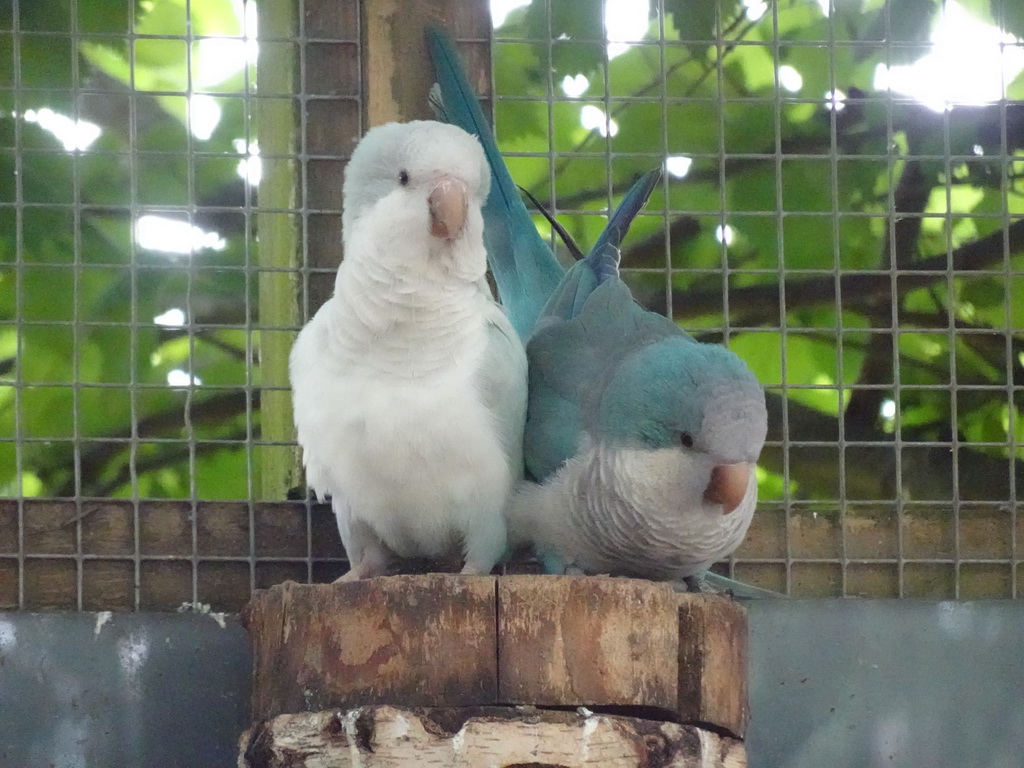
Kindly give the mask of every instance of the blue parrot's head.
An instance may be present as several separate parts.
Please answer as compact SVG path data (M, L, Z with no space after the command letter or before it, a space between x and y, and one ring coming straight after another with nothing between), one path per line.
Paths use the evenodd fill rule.
M698 343L680 333L645 345L626 357L609 373L600 401L597 430L602 440L626 446L642 447L654 450L672 448L703 460L711 474L705 497L708 501L721 503L727 512L742 500L753 466L757 461L767 433L767 416L763 389L749 369L734 353L718 345Z
M601 398L600 430L603 435L656 448L678 445L687 449L704 451L721 463L756 462L766 435L767 421L763 389L743 361L724 347L711 344L700 344L681 336L673 336L644 346L626 358L611 374Z

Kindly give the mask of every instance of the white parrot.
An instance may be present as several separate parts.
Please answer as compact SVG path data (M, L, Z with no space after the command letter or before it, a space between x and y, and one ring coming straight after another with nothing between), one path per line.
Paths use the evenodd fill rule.
M385 124L368 132L355 149L345 172L343 226L344 259L337 272L334 294L301 331L291 351L290 367L295 423L309 485L320 495L329 493L351 569L341 580L366 578L385 573L393 556L439 558L462 552L465 574L487 574L506 550L505 510L515 483L523 477L522 446L527 397L526 359L523 344L485 282L486 261L481 207L489 192L491 173L478 139L459 128L435 121Z

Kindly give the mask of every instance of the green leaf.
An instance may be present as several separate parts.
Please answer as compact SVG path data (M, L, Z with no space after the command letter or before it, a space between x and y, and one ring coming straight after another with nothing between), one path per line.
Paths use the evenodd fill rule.
M549 0L545 3L537 2L531 4L526 13L526 30L530 39L557 41L561 39L577 43L591 43L591 45L552 45L551 50L551 64L560 81L562 75L589 74L596 70L604 57L603 3L595 0ZM543 63L547 59L545 43L537 47L537 57Z
M736 3L715 2L712 0L665 0L665 10L672 16L673 24L679 35L680 39L694 41L702 41L705 48L715 40L717 27L716 22L723 6L732 6ZM722 17L727 21L728 15Z
M734 0L665 0L665 11L671 15L674 28L695 57L703 58L710 47L714 46L719 28L718 19L721 18L721 29L726 28L740 10L740 4Z
M750 45L748 46L739 46L729 53L724 69L729 76L728 82L732 96L748 96L756 94L770 98L776 82L775 62L770 46ZM736 87L741 83L743 87Z
M226 45L241 46L243 41L213 39L189 44L185 37L189 28L193 35L231 38L241 36L241 26L232 0L208 0L202 3L189 3L185 0L161 0L150 4L135 26L136 34L144 37L137 37L130 51L120 43L84 41L81 45L82 56L93 66L126 85L133 85L137 91L150 91L180 93L183 97L160 95L156 99L166 111L183 123L187 120L187 109L184 94L188 93L202 77L203 52L213 46L222 46L221 58L238 53ZM204 84L203 91L238 91L243 84L239 73L221 82ZM243 52L238 65L240 71L245 61ZM186 10L190 16L186 25ZM188 66L191 61L191 74Z
M1001 19L1001 28L1019 39L1024 39L1024 5L1016 0L991 0L991 14L994 19Z
M795 401L829 414L837 414L841 402L845 405L846 396L837 382L837 357L835 343L824 334L815 335L790 333L783 336L777 332L762 333L745 333L733 337L729 344L730 349L743 359L762 383L770 388L782 385L810 387L789 390L787 395ZM844 387L856 382L864 352L844 347Z
M225 500L244 499L250 497L250 490L248 486L248 478L250 473L249 458L245 449L240 448L227 448L202 456L196 463L195 472L196 494L198 498L206 500ZM187 466L182 468L183 474L187 471Z
M887 61L893 64L908 64L920 58L924 50L911 44L924 44L928 42L933 22L939 9L939 4L934 0L891 0L873 14L862 39L871 43L862 47L859 52L860 58L877 54L877 43L888 44L885 49Z

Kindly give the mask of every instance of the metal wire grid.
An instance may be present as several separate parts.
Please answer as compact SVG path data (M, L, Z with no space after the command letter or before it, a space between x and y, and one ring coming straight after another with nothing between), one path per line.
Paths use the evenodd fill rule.
M717 211L670 206L668 191L669 176L662 211L666 258L663 267L625 267L626 278L661 273L666 313L685 306L692 296L674 290L679 275L720 277L720 323L691 325L688 329L704 337L731 339L768 330L779 333L780 377L764 382L778 404L770 411L777 430L767 446L781 451L781 493L765 494L747 540L728 564L730 574L792 594L970 597L1018 595L1021 589L1018 503L1014 397L1022 390L1014 381L1020 329L1009 320L1014 282L1022 274L1010 260L1022 242L1012 229L1007 199L1014 170L1007 134L1009 101L1001 101L997 155L1002 164L1000 211L986 215L1002 227L1001 257L989 270L959 265L953 239L952 184L958 164L976 162L979 156L953 152L950 111L944 114L940 153L902 152L893 110L915 102L891 93L854 95L843 106L854 108L880 105L885 112L886 153L843 154L838 134L839 108L827 111L830 145L826 153L800 152L784 144L783 110L800 103L822 107L822 98L785 94L780 82L783 46L826 50L830 94L837 94L836 57L843 46L832 23L821 40L783 40L779 28L780 6L793 7L801 4L769 3L760 25L768 27L763 42L718 35L703 41L714 50L708 76L716 78L715 98L667 92L670 53L695 41L666 38L666 3L654 2L652 33L629 42L649 48L660 64L658 88L641 96L613 94L605 39L560 38L548 4L546 36L498 35L495 48L529 46L537 48L544 94L497 93L497 132L502 142L502 106L542 100L546 103L547 152L508 152L510 156L545 160L548 203L570 228L595 211L572 196L560 202L556 181L567 160L602 158L608 210L627 184L612 179L616 160L640 158L652 166L677 153L716 169L719 195ZM949 301L941 328L903 328L909 316L898 303L901 279L940 275L950 296L956 296L956 278L969 274L1003 278L1006 327L965 327ZM794 215L786 206L785 169L791 162L821 163L826 161L830 210L801 214L830 220L832 263L828 269L791 268L786 265L786 221ZM719 263L711 269L672 262L672 221L687 216L703 219L703 226L724 229L739 219L764 216L776 222L777 268L744 267L721 237ZM662 112L660 151L647 155L617 151L609 123L575 148L557 147L554 103L601 103L607 120L645 104L658 104ZM836 412L837 429L803 431L791 422L792 395L801 391L830 391L843 398L859 390L892 393L892 439L866 439L849 431L843 407ZM794 381L788 376L787 339L823 334L836 339L836 385ZM903 435L901 395L929 390L950 392L950 437L944 441ZM864 223L885 218L890 262L873 269L855 269L841 263L840 221L860 218ZM888 177L884 212L840 208L839 182L842 162L884 162ZM901 165L931 160L944 165L946 213L910 212L898 197ZM568 44L599 46L603 53L597 95L575 96L558 94L555 47ZM769 50L775 75L770 97L729 97L725 70L730 52L747 46ZM746 161L774 164L774 208L736 212L726 198L729 170ZM901 336L919 340L931 335L945 338L949 352L944 383L904 385L901 367ZM977 499L962 489L961 451L1006 449L1006 497ZM1003 347L1004 383L981 384L958 381L957 339L972 336L999 339ZM718 145L710 151L671 144L667 125L671 105L718 107ZM964 438L958 432L959 400L980 395L1010 403L1005 441ZM902 216L945 221L946 253L915 264L900 263L896 223ZM844 346L869 345L875 334L890 334L891 380L845 387ZM726 124L727 106L769 103L773 111L773 135L762 137L772 152L735 151L726 140L737 128ZM891 456L893 473L891 497L849 493L847 456L871 450ZM917 459L938 448L951 451L950 489L913 498L904 486L905 460ZM758 275L777 277L778 322L759 325L731 322L730 300L763 294L765 286L744 286L744 278ZM888 318L847 329L843 326L845 305L876 280L889 285ZM800 292L814 279L834 291L834 325L799 324L789 313L790 305L801 306ZM834 494L801 500L792 483L796 463L826 463L835 477ZM884 63L895 63L891 16L885 8ZM521 144L511 135L507 147Z
M255 61L242 67L240 90L207 90L193 82L196 44L224 37L194 33L193 2L184 2L183 34L138 33L133 2L124 2L124 33L84 32L79 26L80 2L72 1L67 26L42 31L23 28L25 1L14 0L10 19L4 20L11 46L11 78L13 195L0 204L13 214L13 316L5 322L21 340L3 388L11 393L14 429L0 440L12 447L16 481L0 513L5 535L18 540L0 544L0 603L5 608L137 609L191 604L238 609L252 589L288 579L326 580L343 570L344 557L332 527L306 502L261 505L255 484L258 452L276 444L261 438L256 417L261 388L255 364L259 333L294 333L295 324L272 328L260 322L253 294L262 275L276 269L260 267L253 237L257 210L253 188L237 178L230 205L201 203L197 182L203 164L253 162L253 116L256 108ZM63 150L26 139L26 103L38 109L49 92L24 85L21 48L35 36L35 43L70 42L70 120L78 121L89 98L122 98L127 107L125 150ZM142 216L162 215L197 226L210 217L235 218L234 255L229 259L209 259L210 252L164 258L144 250L131 233L127 241L127 262L83 254L85 219L94 215L117 217L133 232ZM186 341L182 365L188 380L162 383L140 375L151 352L154 321L139 314L143 282L181 274L184 285L168 287L168 307L178 305L184 316L180 329L165 335ZM242 104L240 155L209 150L189 129L196 96L208 96L225 105L234 100ZM36 264L26 241L26 219L35 211L68 213L73 253L64 263ZM33 446L70 447L70 475L54 495L70 500L70 505L33 502L24 483L38 468L26 455ZM25 374L25 360L34 350L26 339L39 327L70 334L70 380L49 380ZM156 88L137 82L136 49L156 41L174 45L184 58L185 83L181 89ZM127 376L113 381L83 375L82 360L86 337L98 329L122 331ZM127 184L122 205L94 204L83 198L82 167L96 155L125 163ZM147 147L139 116L161 98L187 103L182 143L170 150ZM240 453L241 504L210 504L212 482L201 488L202 457L217 450ZM80 66L80 49L95 42L126 46L129 71L125 92L105 80L84 79ZM235 332L241 343L227 352L246 361L239 379L198 383L206 350L196 348L200 340L222 332ZM128 402L130 433L111 435L82 427L90 391L121 391ZM113 286L123 277L128 315L114 319L90 317L81 285L85 273L106 270ZM154 469L146 450L167 447L180 449L185 463L185 492L169 494L140 486L140 476ZM40 434L28 420L33 392L70 392L67 434ZM70 189L54 187L36 199L24 189L25 166L38 158L55 158L70 165ZM41 274L71 280L70 313L39 319L25 311L30 303L38 304ZM85 476L95 453L127 451L120 476L106 488L128 485L127 499L113 501ZM306 47L337 44L338 38L306 36L302 12L293 33L261 40L261 45L293 47L300 84L306 81ZM203 308L212 301L210 281L225 276L238 287L233 316L218 318ZM184 189L143 187L141 165L154 161L175 166ZM275 211L297 219L304 244L310 218L340 212L309 206L301 195L293 206ZM244 426L229 435L201 424L220 408L235 408ZM294 94L288 89L261 98L298 101L304 128L309 103L328 98L326 92ZM163 415L145 409L150 393L181 392L178 402ZM294 163L303 175L311 157L303 130L299 151L275 159ZM183 503L150 501L161 496L186 499ZM357 29L344 31L344 38L359 40Z
M780 430L771 444L781 455L782 492L764 498L747 542L728 565L733 575L793 594L970 595L1019 595L1020 538L1014 459L1014 408L1009 408L1008 498L967 504L959 496L958 457L960 449L1005 448L1007 443L962 441L953 428L948 442L905 440L901 424L900 311L895 301L890 308L891 324L852 329L843 327L843 300L858 290L859 278L885 280L896 297L900 278L940 273L951 288L955 275L949 264L928 272L903 268L851 269L841 261L840 219L860 218L867 222L885 215L839 208L838 180L842 164L835 109L829 113L830 150L826 153L793 152L783 144L783 108L800 103L821 105L821 99L783 95L778 80L781 52L778 4L759 23L771 25L767 42L712 39L718 111L717 148L684 153L696 164L711 164L720 195L714 211L672 208L667 177L661 204L649 214L665 221L663 266L627 267L628 278L662 275L663 308L670 316L680 300L672 288L678 275L716 276L720 322L691 328L704 336L732 339L767 328L730 321L730 303L747 290L735 280L769 274L778 279L778 306L800 305L792 280L816 278L833 286L835 326L799 325L783 310L772 327L781 337L779 381L765 381L780 407L772 415ZM18 594L6 597L8 608L39 605L30 593L36 576L59 560L73 567L74 603L61 608L106 608L90 599L90 579L103 581L99 566L130 567L133 589L115 607L142 609L160 603L147 597L146 586L165 567L180 577L169 591L185 602L237 606L220 598L226 583L239 595L283 578L322 580L343 568L332 519L306 502L292 503L287 548L273 548L281 512L256 503L256 452L265 446L288 445L261 439L255 424L257 383L249 364L242 384L222 389L244 396L245 432L239 439L212 437L194 423L197 387L185 386L183 438L152 438L140 432L142 397L157 385L139 380L140 332L151 324L139 316L140 279L149 272L184 270L188 370L196 359L196 340L209 331L226 328L244 332L246 360L253 361L256 332L292 332L293 327L267 327L258 320L251 298L260 274L288 270L258 264L251 234L257 206L247 185L241 206L198 205L195 184L197 163L213 157L186 131L186 203L154 204L140 195L139 105L143 97L133 89L129 102L128 205L113 210L135 220L145 212L172 213L194 222L201 213L240 214L245 221L242 264L220 264L215 269L244 275L244 321L212 324L192 321L194 309L207 297L197 294L196 282L203 268L184 263L150 264L133 240L130 245L128 322L91 320L82 313L80 280L84 270L99 266L120 270L126 265L86 263L83 258L82 217L99 208L82 201L82 153L71 153L72 201L59 205L27 199L23 185L25 157L62 152L26 147L23 122L14 119L14 199L0 205L13 210L16 254L14 326L19 336L31 325L65 327L65 323L25 319L25 214L35 208L71 210L73 239L72 282L71 348L81 351L85 334L95 327L128 327L129 377L125 384L85 382L77 353L70 383L27 380L18 356L13 369L14 433L0 441L14 443L18 477L27 469L24 446L53 438L32 435L24 418L27 391L50 387L71 388L74 517L59 524L73 527L73 541L49 553L27 547L33 511L20 487L16 493L17 547L0 551L0 568L15 564ZM736 266L726 242L721 243L717 271L672 262L673 219L692 216L706 228L733 226L738 221L724 194L733 162L771 162L775 170L774 208L742 213L776 221L778 253L785 252L784 168L790 162L820 163L827 162L831 210L813 214L832 221L832 268L793 270L780 258L775 270ZM867 386L891 392L896 405L891 442L848 438L841 408L835 433L804 434L790 420L790 394L801 391L841 391L838 385L787 381L787 338L826 334L836 339L836 382L843 382L846 337L869 339L873 333L891 333L892 383ZM80 429L84 391L121 386L127 389L133 433L103 442L127 444L131 492L123 507L83 494L84 445L98 441ZM777 78L768 102L774 110L771 153L731 151L725 106L753 101L727 97L725 66L728 52L755 44L769 48ZM208 545L209 525L198 511L203 495L197 476L200 456L208 446L244 447L247 496L243 512L223 510L246 534L246 546L221 555ZM656 165L680 150L662 119L659 152L617 152L612 137L590 136L601 144L597 151L578 151L555 145L556 103L556 82L549 66L544 85L548 144L545 152L508 152L511 158L545 162L549 203L570 225L595 209L560 196L556 178L567 162L599 159L607 170L624 160ZM186 526L187 548L168 554L147 540L147 520L160 514L138 489L139 470L146 468L143 445L175 442L187 450L188 488L185 502L168 512ZM309 44L331 45L339 40L304 26L309 15L303 3L295 34L261 41L294 47L300 93L265 96L298 100L300 146L295 157L300 191L309 190L311 162L333 159L309 144L311 104L339 97L307 92ZM708 99L670 94L665 86L671 51L680 44L668 38L664 5L656 2L657 38L635 41L658 50L661 86L653 97L615 94L604 40L593 40L603 52L600 102L606 115L653 102L665 116L673 105L709 106ZM952 493L945 501L917 502L903 498L903 452L948 447L953 453ZM1005 344L1006 385L1000 388L956 381L956 334L992 335L987 329L958 328L950 307L946 327L929 331L949 340L949 384L912 385L914 390L949 389L954 420L959 394L1000 392L1011 404L1020 387L1014 384L1015 327L999 329ZM893 501L848 495L847 452L872 449L894 457ZM337 208L317 205L302 193L295 206L271 211L297 217L302 247L302 321L313 314L311 279L332 274L329 268L312 266L308 245L313 227L336 217ZM99 508L129 513L131 546L111 554L84 551ZM832 498L805 500L792 491L793 464L828 456L837 480ZM888 170L886 213L899 210L894 199L898 165L892 109L901 99L885 95L887 153L855 155L858 161L884 162ZM13 111L20 116L27 90L21 80L19 41L38 33L19 28L19 0L15 0L11 26ZM540 46L551 60L555 45L551 7L546 7L547 38L495 37L496 58L505 46ZM241 91L215 94L217 98L242 98L246 109L244 143L249 147L255 92L251 68L246 68ZM125 40L167 39L182 42L190 74L193 45L201 35L137 35L129 17ZM76 55L71 58L75 120L83 97L104 92L83 83ZM498 91L496 128L501 142L504 110L539 97ZM949 179L954 165L977 158L952 154L949 120L945 120L943 154L926 156L944 162ZM1005 234L1001 268L982 273L1001 276L1009 287L1022 274L1012 267L1010 237ZM81 42L101 36L78 29L78 3L72 2L69 30L45 33ZM834 94L837 41L832 26L824 43ZM1007 103L1001 104L999 155L1008 165ZM938 505L945 516L912 526L916 509ZM186 97L199 93L190 76L185 90L148 92L144 95ZM602 174L608 206L621 188L609 170ZM998 219L1006 233L1012 221L1005 197ZM344 41L360 40L357 13ZM982 522L964 542L965 518ZM880 103L875 96L848 100L847 105ZM921 577L940 571L939 588ZM895 230L889 229L889 251L896 252ZM1012 293L1007 287L1003 298L1008 318Z

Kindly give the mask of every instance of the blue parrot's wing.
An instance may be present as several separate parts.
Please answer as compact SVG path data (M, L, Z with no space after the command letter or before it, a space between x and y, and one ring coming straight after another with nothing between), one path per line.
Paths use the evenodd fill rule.
M455 47L440 28L430 25L427 30L428 45L440 89L445 119L479 138L492 172L492 187L483 209L485 242L490 266L502 301L517 332L524 340L529 337L545 303L563 277L564 272L548 245L538 233L503 160L482 110L463 70Z
M576 453L580 438L598 410L602 391L609 376L624 359L638 348L670 336L686 336L671 321L636 304L627 286L616 277L591 290L579 315L566 319L552 315L543 318L527 347L529 366L529 405L524 442L525 461L528 473L535 480L542 481ZM570 278L579 277L579 285L593 279L593 273L580 261L569 272L559 289L568 292Z
M550 324L554 320L568 320L580 314L587 300L600 284L588 256L587 260L577 262L569 269L544 306L536 330L538 331Z
M563 321L555 321L537 331L528 345L529 403L524 435L524 459L527 476L538 482L543 482L577 452L584 429L586 409L592 405L598 393L583 384L589 381L596 390L591 378L600 375L600 367L593 348L586 346L583 329Z

